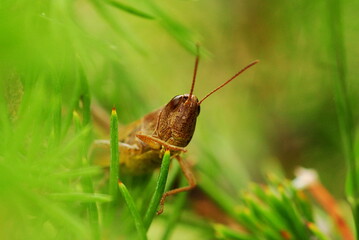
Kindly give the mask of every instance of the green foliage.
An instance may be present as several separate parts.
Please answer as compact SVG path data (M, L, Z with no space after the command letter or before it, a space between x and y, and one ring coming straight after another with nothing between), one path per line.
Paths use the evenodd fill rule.
M144 220L146 229L148 229L154 217L156 212L162 196L164 192L169 170L170 162L170 152L166 151L163 157L160 172L157 183L155 191L151 199L151 201L146 212Z
M113 1L91 1L80 4L92 11L83 11L75 2L69 1L56 2L48 1L36 1L32 2L17 0L19 1L2 1L0 9L1 22L0 27L1 59L0 132L3 139L0 144L0 197L1 201L0 220L3 227L0 233L0 239L102 239L103 235L100 224L103 209L102 205L114 198L114 193L98 193L98 179L102 178L103 170L90 164L88 156L93 137L90 109L92 94L98 83L96 79L102 67L110 65L124 48L120 44L128 44L138 48L133 32L127 32L111 10L111 5L128 13L148 19L154 17L133 7ZM111 44L105 41L115 36L118 41L118 49L114 52ZM106 35L99 38L99 29L107 24L111 26ZM90 28L85 22L90 18L96 19L95 29ZM124 79L125 84L131 84L131 78ZM172 24L178 24L173 19ZM116 192L118 187L115 180Z
M246 187L250 179L263 180L263 172L274 172L291 175L295 165L307 165L318 169L324 183L340 201L344 198L343 183L345 167L349 169L347 191L357 225L357 154L359 149L356 137L358 113L357 48L358 4L354 1L250 1L155 1L151 0L129 1L125 0L51 1L1 0L0 8L0 239L134 239L140 237L144 239L212 239L216 236L231 239L276 239L282 232L300 240L314 236L318 239L325 239L314 220L317 212L313 213L309 202L286 181L270 180L267 187L253 186L239 197L238 193ZM157 170L153 175L137 176L120 176L120 186L114 173L118 171L112 167L111 181L107 178L108 170L93 164L90 154L93 141L101 136L95 129L91 113L91 106L100 105L107 111L104 117L110 124L110 108L117 108L120 125L129 123L167 102L171 97L188 91L193 67L195 46L199 41L202 53L211 48L211 54L205 54L200 63L195 93L200 98L224 81L253 59L261 59L260 64L204 103L186 159L193 163L200 193L218 206L221 214L231 218L243 227L244 231L233 230L226 225L216 225L217 217L210 220L199 215L196 209L197 194L191 195L183 193L167 200L164 215L154 216L163 190L186 184L177 164L173 162L169 172L162 171L159 183ZM168 170L169 158L163 167Z
M315 224L311 204L306 197L303 192L296 190L289 181L284 181L273 176L269 178L268 185L262 186L254 184L242 194L239 200L240 204L235 209L233 216L240 226L245 229L239 232L231 230L227 227L220 225L215 225L217 236L222 239L329 239L322 233L318 229Z
M123 183L119 183L119 188L126 203L131 213L136 226L137 231L140 239L147 239L146 234L146 229L145 229L143 221L135 205L135 203L132 197L128 191L126 187Z

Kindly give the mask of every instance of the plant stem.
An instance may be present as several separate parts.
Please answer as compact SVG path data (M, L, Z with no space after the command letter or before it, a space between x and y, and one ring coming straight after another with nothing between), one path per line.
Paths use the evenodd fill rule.
M175 203L174 204L174 210L169 217L165 231L161 239L163 240L167 240L170 239L171 235L175 228L181 216L182 210L186 202L188 192L182 192L176 199ZM187 181L186 180L183 176L181 179L181 186L186 186Z
M86 203L87 210L92 233L92 239L99 240L101 237L99 221L99 216L97 207L96 202L90 202L92 201ZM72 200L77 199L81 199L81 196L90 195L94 196L94 190L92 180L90 176L83 176L82 181L82 186L85 193L75 194L78 196L73 196ZM81 151L79 156L82 160L83 167L88 167L89 165L88 160L86 156L87 150L88 149L87 144L88 134L84 135L82 140L83 142ZM83 128L87 126L88 122L84 122L83 121L81 125L80 119L77 112L73 112L73 116L76 128L79 133ZM90 107L86 105L88 104L84 104L84 109ZM68 193L67 195L68 199L72 199L71 198Z
M147 239L146 232L143 222L140 216L139 212L136 207L134 201L132 197L128 191L126 187L123 183L119 181L118 185L119 187L119 189L130 211L130 212L133 217L137 231L141 240L145 240Z
M161 167L158 179L156 188L147 211L145 215L144 222L145 228L147 231L154 217L156 212L162 196L164 192L168 174L170 163L170 152L167 150L164 155L162 161Z
M353 135L354 131L352 114L347 90L346 75L346 60L342 25L341 6L341 2L338 0L330 0L332 1L327 1L328 5L329 21L331 46L330 47L336 60L337 76L333 77L334 89L334 97L336 105L338 118L339 127L341 135L344 154L346 159L348 170L346 182L346 191L348 200L351 205L355 223L357 240L359 236L359 206L358 202L359 196L359 191L357 167L358 167L356 162L354 148L354 137Z
M119 168L119 159L118 138L118 119L116 111L115 107L114 109L113 107L111 115L110 130L110 141L111 155L110 170L109 189L109 193L112 197L114 202L115 201L116 201L118 193Z

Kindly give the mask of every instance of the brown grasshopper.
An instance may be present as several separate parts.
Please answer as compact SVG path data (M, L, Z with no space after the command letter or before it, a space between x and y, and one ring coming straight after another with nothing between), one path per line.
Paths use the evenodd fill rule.
M171 156L177 159L184 175L190 185L165 192L160 202L160 209L157 214L162 213L165 200L168 196L193 189L196 185L196 181L188 165L180 156L180 152L186 152L185 148L191 140L195 130L196 122L200 112L200 106L203 101L215 92L226 85L247 69L259 62L258 60L254 61L237 73L232 77L209 93L200 101L193 93L196 77L199 59L199 55L197 52L191 89L189 94L178 95L171 99L168 104L146 115L140 119L128 125L124 130L119 132L119 138L120 162L122 170L131 174L142 174L150 172L159 167L160 167L163 155L166 150L170 150ZM110 141L102 140L98 140L96 144L103 144L108 145Z

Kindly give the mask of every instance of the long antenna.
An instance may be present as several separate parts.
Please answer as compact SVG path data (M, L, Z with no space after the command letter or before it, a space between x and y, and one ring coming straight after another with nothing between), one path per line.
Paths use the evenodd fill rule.
M207 98L214 93L226 85L234 79L239 75L245 71L249 68L258 63L259 61L260 60L256 60L254 61L245 67L237 73L231 78L225 82L221 85L216 88L206 95L198 104L199 105Z
M196 57L194 71L194 72L191 88L188 100L190 100L194 90L195 83L197 72L199 60L199 44L196 44L196 52L197 50Z

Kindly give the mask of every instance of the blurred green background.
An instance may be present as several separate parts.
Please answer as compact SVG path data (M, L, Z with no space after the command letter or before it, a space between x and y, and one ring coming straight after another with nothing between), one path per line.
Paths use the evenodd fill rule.
M193 164L201 191L214 198L216 194L231 197L235 201L238 194L250 181L262 182L266 173L274 173L291 178L297 165L316 169L324 185L339 199L344 199L344 186L346 166L342 150L332 84L338 76L337 61L343 64L355 124L358 117L357 109L359 49L358 44L359 21L356 15L359 3L353 0L337 1L237 1L189 1L185 0L157 1L114 1L110 0L48 1L2 0L0 4L0 137L0 239L91 239L84 205L76 198L66 201L60 201L51 195L60 193L86 192L80 178L89 177L94 182L95 192L102 192L98 186L103 174L101 169L83 161L91 142L98 137L88 114L88 103L100 105L109 113L112 107L116 106L121 124L126 124L167 103L173 96L189 92L195 58L195 44L200 42L202 55L200 60L195 93L200 98L257 58L261 62L205 101L201 108L194 137L188 148L187 160ZM191 221L200 220L193 200L204 194L197 190L186 203L184 220L175 228L183 235L173 234L173 239L183 239L184 234L193 239L213 239L212 233L204 222L190 225ZM126 215L120 215L117 221L104 230L108 239L128 239L134 224L126 222ZM165 228L163 219L170 217L166 213L151 225L151 236L157 240ZM130 191L141 200L141 188L146 186L144 179L139 188L133 183L128 183ZM77 127L73 120L73 111L79 112L81 125ZM331 35L339 28L339 35ZM343 40L343 48L338 48Z

